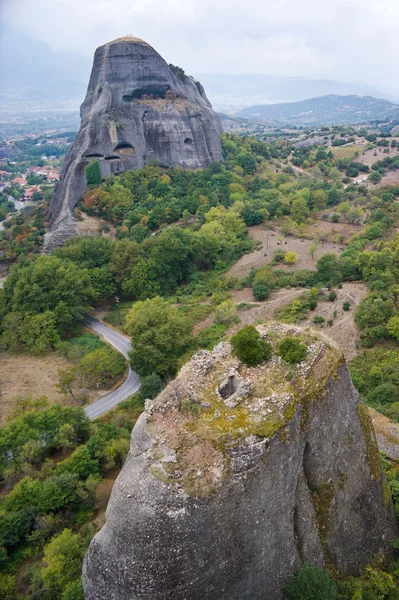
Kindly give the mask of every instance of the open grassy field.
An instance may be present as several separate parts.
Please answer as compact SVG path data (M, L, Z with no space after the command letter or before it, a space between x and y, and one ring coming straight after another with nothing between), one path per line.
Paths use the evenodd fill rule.
M335 159L341 159L348 158L351 160L361 155L364 149L361 145L355 143L346 146L342 146L334 147L329 148L333 154Z

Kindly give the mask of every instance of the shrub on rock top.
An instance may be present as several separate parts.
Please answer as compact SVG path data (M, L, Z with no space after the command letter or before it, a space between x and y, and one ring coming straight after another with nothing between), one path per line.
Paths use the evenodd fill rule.
M293 364L298 363L303 361L307 354L307 348L305 344L301 343L298 339L292 338L287 337L281 341L278 347L278 354L282 359L288 363Z
M271 344L261 338L259 333L253 325L249 325L238 331L231 339L231 343L233 347L234 353L238 358L248 366L255 366L269 359L273 353Z

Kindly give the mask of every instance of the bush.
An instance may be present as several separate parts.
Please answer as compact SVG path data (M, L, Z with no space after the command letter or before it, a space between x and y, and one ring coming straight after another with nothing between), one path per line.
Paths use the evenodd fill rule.
M342 306L343 306L343 310L345 311L349 311L350 310L350 306L351 306L349 301L345 301Z
M307 348L305 344L301 343L298 339L292 338L286 338L281 341L278 347L278 355L285 361L291 364L298 363L304 360L307 354Z
M332 302L334 302L335 301L337 297L337 293L333 290L329 292L328 296L328 300Z
M319 315L317 315L313 318L312 322L315 324L319 324L321 325L325 323L325 318Z
M284 256L284 262L289 265L291 265L295 264L298 258L298 256L296 252L292 251L287 251Z
M152 399L156 397L162 390L164 386L161 378L156 374L150 374L142 379L141 383L140 392L140 396L143 401L147 399Z
M285 594L288 600L337 600L337 593L335 585L329 573L319 568L306 565L289 578L285 587Z
M256 300L261 301L265 299L269 296L271 291L269 286L264 282L260 280L254 282L254 284L252 290L253 296Z
M398 400L397 386L391 383L383 383L375 388L373 391L368 394L367 399L367 403L373 405L388 404L392 404Z
M270 343L265 340L261 339L260 334L252 324L240 330L231 338L231 342L235 355L248 366L255 366L260 363L269 359L272 354L272 347Z

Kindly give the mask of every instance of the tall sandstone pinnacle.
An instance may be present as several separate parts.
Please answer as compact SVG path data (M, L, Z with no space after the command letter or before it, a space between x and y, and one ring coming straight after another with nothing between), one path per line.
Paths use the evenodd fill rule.
M146 408L133 430L129 455L113 489L106 516L106 524L92 541L84 562L83 583L86 600L282 600L284 583L288 575L305 563L331 568L344 574L356 574L376 556L388 558L397 530L391 497L381 467L374 433L366 407L355 390L341 352L326 338L311 330L277 324L268 324L257 329L275 348L285 336L299 337L308 347L307 357L301 364L289 366L277 356L257 367L248 368L232 355L230 343L220 343L213 352L199 351L156 399L146 402Z
M140 169L155 158L162 167L205 168L213 161L222 161L220 137L222 130L220 120L214 112L201 84L185 74L181 69L171 68L151 46L142 40L132 37L123 37L102 46L96 50L86 97L81 107L81 128L64 162L60 180L55 189L51 203L51 223L44 244L45 250L49 251L77 232L73 209L83 195L86 185L84 167L94 160L99 160L102 178L131 169Z

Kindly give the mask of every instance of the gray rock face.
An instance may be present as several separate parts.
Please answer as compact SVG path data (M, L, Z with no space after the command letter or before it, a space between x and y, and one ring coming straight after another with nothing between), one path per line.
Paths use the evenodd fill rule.
M94 160L99 159L103 178L130 169L142 168L154 157L161 166L174 166L193 169L206 167L213 161L222 161L220 138L222 128L219 119L213 111L202 86L192 78L172 71L160 55L144 41L133 37L120 38L97 49L95 53L93 67L86 97L81 107L81 128L64 162L60 180L55 190L51 204L51 224L44 243L47 251L60 244L68 237L78 234L72 211L84 192L86 185L84 167Z
M356 574L377 554L387 557L396 534L395 518L391 498L381 468L374 434L367 410L353 386L341 353L326 339L311 331L276 324L257 328L274 346L286 335L299 336L308 346L307 359L295 368L284 364L278 356L255 368L248 368L232 356L230 344L221 344L211 353L203 350L184 367L177 378L155 400L146 402L146 409L133 430L130 453L113 489L103 529L93 539L84 562L83 581L86 600L283 600L282 589L287 576L305 563L332 567L345 574ZM226 378L234 401L234 408L228 404Z

